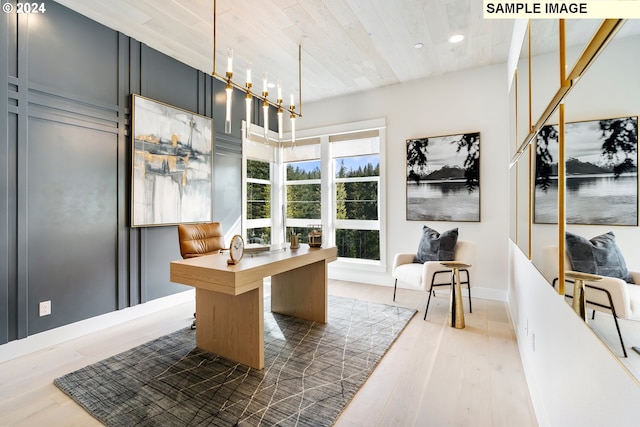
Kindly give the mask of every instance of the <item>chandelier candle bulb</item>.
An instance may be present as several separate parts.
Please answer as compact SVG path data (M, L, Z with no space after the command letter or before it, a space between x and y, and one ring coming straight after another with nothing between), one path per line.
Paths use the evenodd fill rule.
M251 64L250 62L247 66L246 71L246 85L247 89L250 89L252 86L252 79L251 68Z
M226 76L230 78L233 74L233 50L234 49L230 48L227 51L227 67Z
M291 124L291 136L292 148L295 141L295 115L293 111L294 106L292 106L292 112L290 116Z
M268 93L268 79L266 71L263 75L263 86L262 93L263 91L263 96L266 97Z
M233 88L230 77L225 88L226 94L226 102L225 133L230 134L231 132L231 110L232 94Z
M264 92L263 108L263 112L264 122L263 124L265 141L268 143L269 118L269 104L267 98L267 92Z
M248 90L245 96L245 112L246 118L245 116L246 125L245 123L246 131L246 138L248 139L250 135L250 128L252 121L251 112L252 114L252 96L251 94Z
M280 142L282 141L283 135L283 110L280 101L278 108L277 114L278 124L278 137Z

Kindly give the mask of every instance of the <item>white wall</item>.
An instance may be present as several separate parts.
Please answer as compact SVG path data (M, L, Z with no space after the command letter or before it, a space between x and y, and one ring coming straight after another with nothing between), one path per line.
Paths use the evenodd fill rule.
M516 246L511 244L512 257L511 270L513 278L509 294L509 302L523 365L539 424L543 426L638 426L638 402L640 398L640 387L605 346L543 278L538 271Z
M344 270L331 265L329 274L335 278L393 286L390 270L394 254L398 252L415 252L418 245L424 223L441 232L454 227L459 227L459 239L477 241L478 253L473 280L474 296L486 298L506 300L507 282L509 192L508 183L508 157L507 146L508 130L505 119L508 115L508 101L504 83L506 75L504 65L500 65L397 85L304 105L303 118L297 122L301 130L384 117L387 123L386 142L386 186L387 272L358 271L354 266ZM447 135L480 131L480 176L481 222L434 222L406 220L406 140L412 138Z

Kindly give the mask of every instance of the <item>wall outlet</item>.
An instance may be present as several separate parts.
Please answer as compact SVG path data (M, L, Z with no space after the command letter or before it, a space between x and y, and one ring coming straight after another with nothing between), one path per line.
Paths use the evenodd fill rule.
M44 301L39 303L39 315L40 317L48 315L52 314L51 313L51 302L50 300L48 301Z

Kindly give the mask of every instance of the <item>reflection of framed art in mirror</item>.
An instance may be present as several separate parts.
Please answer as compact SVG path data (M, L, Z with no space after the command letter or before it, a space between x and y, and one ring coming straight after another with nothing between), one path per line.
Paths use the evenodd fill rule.
M566 189L566 224L615 225L638 225L638 176L637 172L638 116L565 123ZM536 156L534 218L535 223L557 223L558 160L558 126L548 125L541 129L536 138Z

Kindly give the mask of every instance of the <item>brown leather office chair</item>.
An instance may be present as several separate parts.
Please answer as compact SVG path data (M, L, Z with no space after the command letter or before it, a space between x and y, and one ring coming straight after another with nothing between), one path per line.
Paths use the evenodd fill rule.
M206 255L214 254L225 248L223 231L220 222L211 222L213 223L193 224L178 224L178 234L181 256L186 259ZM195 329L196 324L195 319L192 324L192 329Z
M211 222L213 223L195 224L178 224L178 234L181 254L183 258L189 258L217 253L225 247L224 242L224 238L222 228L220 222Z

